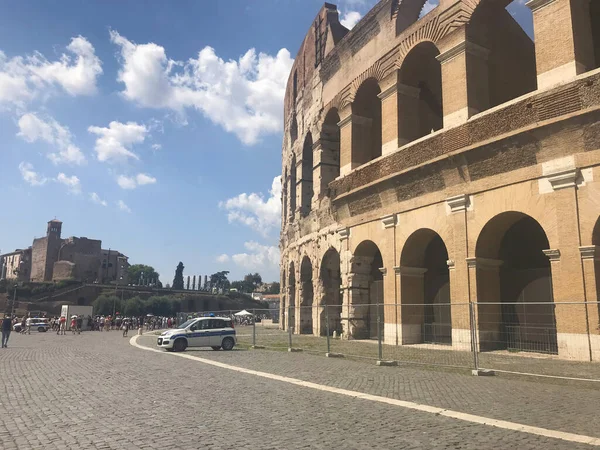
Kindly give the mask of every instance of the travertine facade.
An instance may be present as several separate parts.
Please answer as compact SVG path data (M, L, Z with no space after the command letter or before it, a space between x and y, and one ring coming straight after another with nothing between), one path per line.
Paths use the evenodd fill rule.
M505 9L510 0L441 0L439 6L419 19L425 0L381 0L350 32L340 25L335 5L325 4L317 16L299 50L286 91L282 178L281 288L281 327L294 326L294 333L325 333L324 305L329 305L329 326L351 339L372 338L376 325L373 317L383 317L382 332L386 344L409 345L430 342L468 349L471 343L469 303L476 304L476 334L480 350L510 348L514 335L564 358L600 360L600 329L598 300L600 283L600 2L593 0L530 0L534 26L533 42ZM379 315L372 305L383 303Z

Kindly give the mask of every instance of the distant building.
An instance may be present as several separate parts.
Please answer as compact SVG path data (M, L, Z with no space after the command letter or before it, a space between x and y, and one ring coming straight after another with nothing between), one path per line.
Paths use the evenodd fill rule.
M22 281L45 282L64 280L75 280L85 282L109 283L117 281L121 283L127 283L126 274L129 266L127 257L117 250L103 250L101 240L89 239L85 237L70 237L65 239L61 239L62 223L56 219L48 222L46 237L35 238L31 247L25 250L20 250L0 256L2 264L2 278L12 279L17 278Z

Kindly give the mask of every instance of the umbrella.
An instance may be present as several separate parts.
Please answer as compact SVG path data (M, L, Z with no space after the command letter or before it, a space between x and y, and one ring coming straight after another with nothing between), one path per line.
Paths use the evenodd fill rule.
M147 314L147 317L153 317L153 314Z
M245 310L243 310L239 312L234 314L236 316L244 316L253 315L253 314Z
M78 318L76 317L78 316L75 315L71 316L71 318Z

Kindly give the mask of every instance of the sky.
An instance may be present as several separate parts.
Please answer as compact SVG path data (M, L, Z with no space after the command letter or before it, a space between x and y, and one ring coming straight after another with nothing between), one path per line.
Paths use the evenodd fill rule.
M173 3L163 0L62 0L58 3L23 0L4 6L0 21L0 189L3 201L0 210L0 249L2 253L29 246L33 238L45 235L47 221L57 218L63 222L63 235L102 239L103 247L117 250L129 256L131 262L152 265L161 275L162 283L171 283L178 261L185 263L184 275L206 275L228 269L232 281L249 272L260 272L265 282L279 280L280 183L284 88L298 48L323 2L315 0L181 0ZM342 0L337 2L342 23L351 29L377 1L373 0ZM531 20L521 0L516 0L509 8L531 35ZM426 4L424 13L436 6L432 0Z

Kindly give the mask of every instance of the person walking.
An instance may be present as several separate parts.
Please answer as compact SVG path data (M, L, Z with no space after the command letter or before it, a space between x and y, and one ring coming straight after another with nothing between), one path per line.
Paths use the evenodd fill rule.
M128 333L129 325L129 321L128 319L124 319L122 325L123 333L123 337L127 337Z
M7 348L7 345L8 341L11 331L12 326L12 322L11 318L7 315L5 315L2 321L1 327L1 331L2 335L1 340L2 348Z
M62 314L59 320L59 327L57 333L57 335L65 335L66 333L66 317L63 315Z

